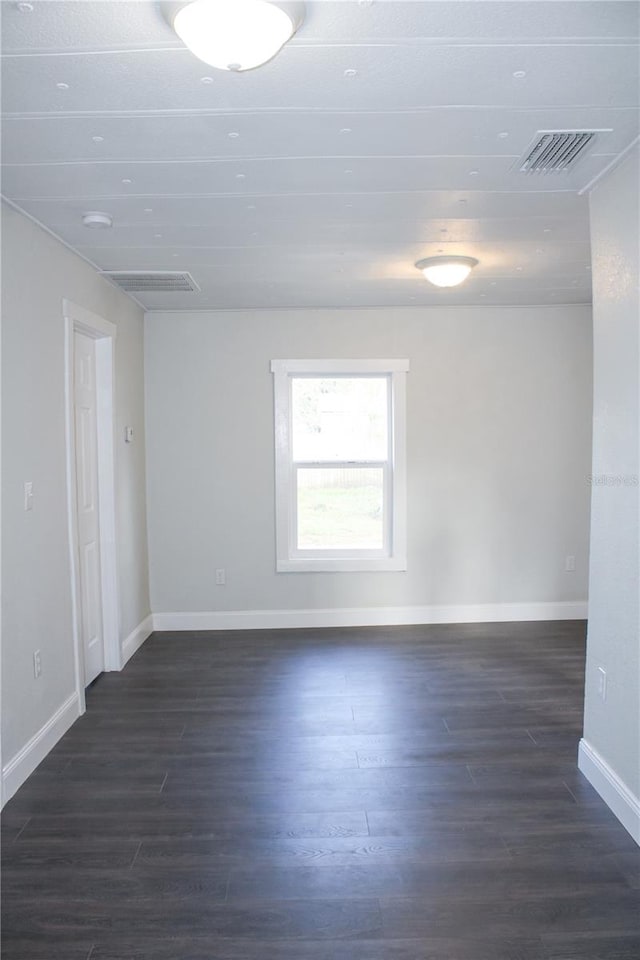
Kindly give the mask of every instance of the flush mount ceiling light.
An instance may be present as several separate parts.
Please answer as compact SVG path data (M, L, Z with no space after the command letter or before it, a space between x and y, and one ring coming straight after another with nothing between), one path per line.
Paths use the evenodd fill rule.
M422 271L426 279L433 284L440 287L453 287L462 283L479 261L475 258L459 256L435 256L418 261L415 266Z
M96 211L89 211L82 215L82 222L85 227L92 229L107 229L112 227L112 217L107 213Z
M187 4L170 4L167 11L170 22L177 34L194 55L206 63L219 69L231 71L245 71L260 66L273 58L293 35L303 21L304 4L297 2L272 2L268 0L195 0Z

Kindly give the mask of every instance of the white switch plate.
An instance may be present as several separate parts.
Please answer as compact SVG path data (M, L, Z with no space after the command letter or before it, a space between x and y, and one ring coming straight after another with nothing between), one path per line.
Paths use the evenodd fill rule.
M29 511L33 509L33 482L28 481L24 483L24 510Z
M226 585L226 574L224 568L219 568L215 570L215 581L216 585Z
M606 701L607 689L607 675L605 670L601 667L599 667L597 672L598 686L598 693L600 697L603 701Z
M127 426L125 428L125 443L132 443L134 438L134 432L133 427Z
M36 650L33 654L33 660L34 678L39 678L41 674L41 654L40 650Z
M576 568L576 559L574 555L567 555L565 561L565 572L575 572Z

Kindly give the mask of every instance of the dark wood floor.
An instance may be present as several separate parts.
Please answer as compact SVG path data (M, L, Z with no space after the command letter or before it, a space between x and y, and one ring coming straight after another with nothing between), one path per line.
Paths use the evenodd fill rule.
M3 837L3 960L436 960L637 960L640 956L640 881L638 848L575 768L583 702L584 624L567 622L310 631L154 635L120 675L104 675L88 693L88 710L5 809Z

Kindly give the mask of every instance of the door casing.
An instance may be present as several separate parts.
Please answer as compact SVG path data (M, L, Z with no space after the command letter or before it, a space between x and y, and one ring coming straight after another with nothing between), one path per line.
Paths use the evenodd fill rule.
M114 324L65 298L63 302L66 354L65 388L66 406L67 499L72 603L72 623L74 647L76 689L80 713L85 712L84 661L80 627L80 588L78 554L74 390L74 334L77 330L95 340L96 357L97 413L97 441L102 614L105 671L118 671L122 668L117 577L117 551L115 497L115 444L114 359L117 328Z

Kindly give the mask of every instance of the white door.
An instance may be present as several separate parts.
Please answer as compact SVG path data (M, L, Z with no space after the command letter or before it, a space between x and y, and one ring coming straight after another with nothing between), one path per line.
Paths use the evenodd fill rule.
M103 635L98 486L97 399L95 341L77 330L74 335L74 391L77 521L80 591L80 631L84 657L85 686L91 683L104 669L104 648Z

